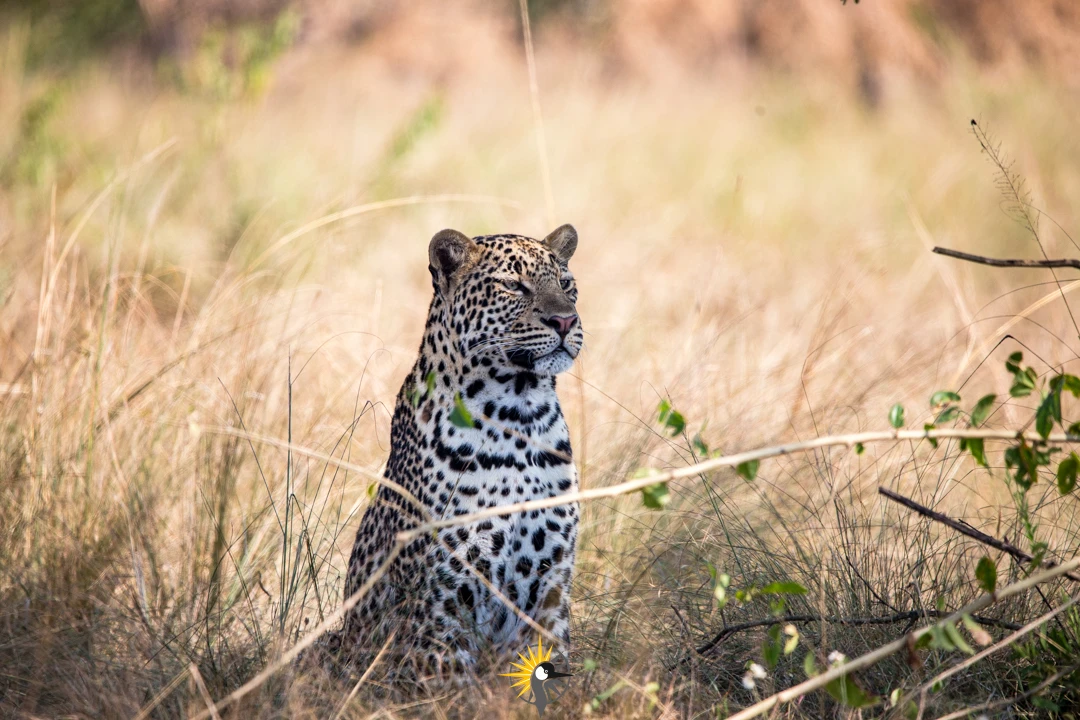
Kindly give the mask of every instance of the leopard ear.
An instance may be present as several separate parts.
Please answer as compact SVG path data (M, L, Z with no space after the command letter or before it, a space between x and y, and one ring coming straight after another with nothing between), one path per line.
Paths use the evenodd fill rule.
M559 259L563 264L567 264L573 255L577 247L578 239L577 233L573 226L569 224L564 224L551 233L542 241Z
M429 269L436 287L448 288L452 280L463 266L465 265L476 250L476 244L468 237L462 233L451 229L445 229L434 235L429 245Z

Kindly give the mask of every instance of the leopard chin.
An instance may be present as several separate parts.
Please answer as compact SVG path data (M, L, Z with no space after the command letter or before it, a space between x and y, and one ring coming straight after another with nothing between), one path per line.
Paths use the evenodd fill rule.
M573 366L575 359L565 347L559 347L553 351L533 360L533 372L545 375L555 375L567 371Z

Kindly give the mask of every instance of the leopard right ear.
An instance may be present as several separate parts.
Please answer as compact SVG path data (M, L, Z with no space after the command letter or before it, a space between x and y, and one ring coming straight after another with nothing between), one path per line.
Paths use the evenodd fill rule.
M477 248L476 244L464 234L452 229L445 229L434 235L429 245L429 267L436 289L448 289L464 267L468 265Z

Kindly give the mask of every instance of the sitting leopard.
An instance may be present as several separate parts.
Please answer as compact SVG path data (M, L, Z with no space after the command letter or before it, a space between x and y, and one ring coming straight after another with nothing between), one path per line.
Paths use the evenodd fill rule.
M384 477L414 497L412 502L387 484L382 484L359 524L345 585L345 598L352 596L389 556L397 533L424 521L468 514L492 507L575 492L578 488L567 426L555 391L556 375L569 369L583 346L583 330L576 311L577 288L567 265L577 246L577 232L566 224L541 241L517 235L469 237L452 230L439 231L429 243L429 257L434 293L418 358L398 394L391 428L391 451ZM531 618L567 647L569 640L569 594L578 526L576 502L550 508L502 515L424 535L407 546L348 615L338 646L351 657L380 650L384 643L400 658L420 659L425 667L473 667L479 652L516 653L537 637L522 616Z

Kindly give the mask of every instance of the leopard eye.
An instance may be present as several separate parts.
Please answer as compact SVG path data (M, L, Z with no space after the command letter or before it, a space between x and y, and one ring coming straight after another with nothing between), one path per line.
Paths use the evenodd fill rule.
M513 293L521 295L527 295L530 291L524 284L519 281L513 280L506 280L501 283L507 290Z
M561 281L561 286L564 292L569 292L573 289L574 285L573 278L563 278Z

